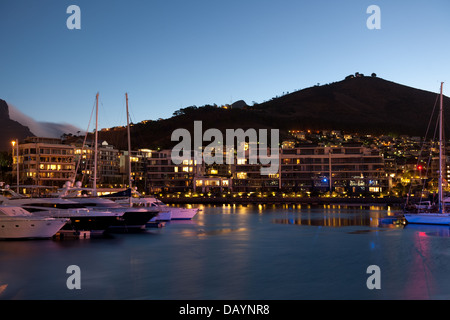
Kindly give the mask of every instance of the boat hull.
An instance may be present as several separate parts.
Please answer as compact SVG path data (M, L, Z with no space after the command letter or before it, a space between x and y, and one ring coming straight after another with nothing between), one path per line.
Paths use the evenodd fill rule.
M404 214L404 216L407 222L413 224L420 224L441 225L450 225L450 215L448 214L430 213L423 213L421 214Z
M63 230L86 231L104 231L116 222L121 220L122 218L120 214L116 214L109 212L98 212L94 211L90 212L85 210L50 210L46 211L45 210L41 211L34 211L33 215L41 217L62 218L71 220L61 229Z
M120 220L115 221L108 229L108 231L125 231L145 229L148 222L152 219L158 215L158 211L153 211L144 210L140 211L126 211L123 215Z
M172 217L172 212L170 210L166 210L158 213L158 215L151 219L150 222L166 221L170 221Z
M198 210L199 209L180 208L171 208L171 220L189 220L191 219L197 214Z
M27 218L9 217L0 219L0 239L35 239L50 238L65 226L68 221L67 219L37 218Z

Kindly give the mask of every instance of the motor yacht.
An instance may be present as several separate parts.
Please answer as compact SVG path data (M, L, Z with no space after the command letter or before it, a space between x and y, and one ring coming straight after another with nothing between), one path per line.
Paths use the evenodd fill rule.
M38 217L34 216L29 212L21 207L7 206L0 206L0 239L32 239L51 238L69 222L70 219L62 218Z

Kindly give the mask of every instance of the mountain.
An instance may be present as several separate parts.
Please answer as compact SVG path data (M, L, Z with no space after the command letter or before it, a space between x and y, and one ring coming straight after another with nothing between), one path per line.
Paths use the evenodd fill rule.
M10 118L29 128L33 135L40 137L55 138L60 138L64 134L74 134L79 133L84 131L72 125L65 123L42 122L36 121L30 117L24 114L19 110L12 105L8 103L9 110L9 114Z
M344 80L325 85L311 87L278 97L266 102L249 106L240 100L233 108L223 108L209 105L201 107L193 106L177 110L172 118L155 121L149 120L133 125L131 129L133 149L140 148L170 148L178 142L170 142L172 132L178 128L185 128L192 133L194 120L202 120L203 132L209 128L216 128L221 130L241 128L245 130L249 128L280 129L280 140L288 136L288 130L340 130L353 133L410 135L417 136L424 136L434 107L438 110L439 105L437 92L429 92L396 83L373 76L367 78L356 73L357 77L348 77ZM122 127L99 132L100 138L121 149L126 149L126 129ZM450 99L444 96L444 106L450 106ZM444 118L449 118L450 114L446 110ZM430 130L434 130L434 126L430 126Z
M0 144L0 151L5 151L10 152L12 149L12 145L11 141L18 139L20 141L28 137L37 136L51 138L59 138L64 134L77 134L83 131L72 125L46 122L39 122L34 120L21 112L12 105L1 99L0 100L0 133L2 137Z
M437 93L417 89L382 79L374 77L356 77L326 85L308 88L264 103L257 106L257 110L269 114L276 114L277 126L316 129L337 129L353 132L380 134L386 134L390 133L423 136L425 135L429 120L438 97ZM449 105L450 99L445 97L444 105ZM447 110L446 119L450 115ZM438 110L438 103L435 110Z
M12 146L11 141L18 139L19 141L27 137L34 136L34 135L29 129L29 128L16 121L12 120L10 117L8 104L3 100L0 99L0 135L3 139L0 139L0 151L12 151Z

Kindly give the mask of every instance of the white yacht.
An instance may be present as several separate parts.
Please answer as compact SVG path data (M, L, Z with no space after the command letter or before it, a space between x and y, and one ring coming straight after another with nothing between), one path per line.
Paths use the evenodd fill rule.
M167 216L171 218L166 218L168 222L168 220L190 220L196 215L199 210L198 208L188 208L170 207L168 206L158 199L153 197L146 197L139 195L136 197L131 197L131 201L133 205L139 207L139 206L148 207L159 207L164 212L168 212ZM123 198L118 198L115 201L123 205L125 205L130 200Z
M91 188L82 188L80 182L77 182L74 187L69 181L57 192L53 196L76 201L83 204L84 206L92 208L108 208L108 210L126 210L130 219L138 213L141 212L147 216L149 216L146 221L151 223L161 221L167 221L171 220L172 213L167 206L161 206L162 202L142 203L137 201L135 197L131 198L131 189L111 195L97 197L92 195L96 192ZM136 220L133 224L136 225ZM134 212L133 216L130 215Z
M3 195L0 195L0 202L5 205L24 208L33 216L43 218L47 217L52 218L62 218L71 220L62 228L66 230L87 231L104 231L117 222L123 222L124 211L114 212L106 210L91 210L76 202L58 198L31 198L22 196L9 189L2 189ZM11 196L6 196L8 191Z
M36 217L31 214L31 213L20 207L6 206L0 206L0 239L31 239L50 238L53 236L69 222L69 220L64 218Z

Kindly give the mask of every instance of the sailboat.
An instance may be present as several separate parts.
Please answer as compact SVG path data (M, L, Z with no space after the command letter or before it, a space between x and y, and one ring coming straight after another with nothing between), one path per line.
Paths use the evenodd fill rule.
M153 198L144 197L138 192L136 187L132 189L131 159L131 141L129 117L128 100L128 94L126 93L127 132L128 142L128 167L129 189L119 194L106 196L107 197L124 206L131 207L146 208L150 210L154 210L157 208L159 212L157 216L151 219L150 224L158 221L179 220L190 220L197 214L198 210L197 208L175 208L177 207L170 208L160 201Z
M440 102L439 125L439 164L438 195L438 202L435 210L429 210L428 212L408 213L404 213L404 217L408 223L413 224L422 224L445 225L450 225L450 214L445 212L445 204L443 194L443 167L445 152L444 146L443 119L443 81L440 88Z
M94 166L93 170L94 174L92 188L81 188L81 183L76 183L75 187L71 187L71 183L65 185L58 195L58 196L72 201L77 203L81 206L86 208L94 212L106 210L116 214L122 215L108 227L108 231L128 231L145 229L147 222L158 215L160 209L156 208L144 208L124 207L119 205L113 201L98 197L97 192L97 166L98 152L97 148L98 144L98 98L99 94L97 92L96 99L96 120L94 148ZM79 193L80 190L91 191L91 197L82 197Z

